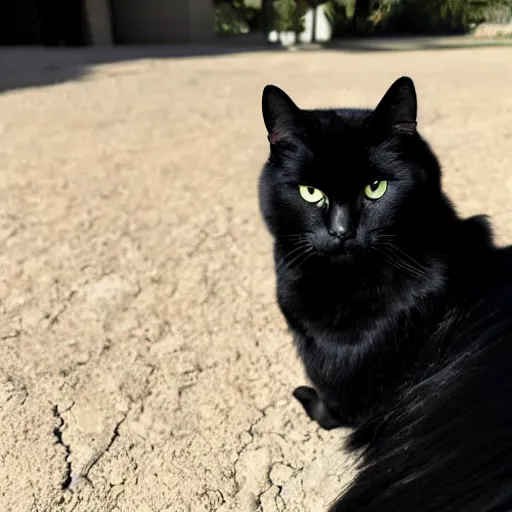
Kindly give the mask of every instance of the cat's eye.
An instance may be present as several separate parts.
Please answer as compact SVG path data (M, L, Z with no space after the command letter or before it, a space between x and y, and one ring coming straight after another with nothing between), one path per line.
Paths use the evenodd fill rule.
M316 205L320 207L328 204L328 198L323 192L316 188L309 186L303 186L299 186L299 191L302 198L307 202L312 203L316 203Z
M367 198L374 200L380 199L385 193L387 189L388 182L384 180L382 181L375 181L364 188L364 193Z

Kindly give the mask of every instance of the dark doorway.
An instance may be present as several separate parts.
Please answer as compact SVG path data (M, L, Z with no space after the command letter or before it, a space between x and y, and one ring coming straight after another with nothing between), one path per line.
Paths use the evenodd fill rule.
M39 31L39 23L36 0L5 0L0 2L0 44L6 45L13 44L38 44L40 38Z
M88 44L88 40L85 5L83 0L36 0L37 2L40 19L41 33L41 44L51 46L82 46Z
M66 46L81 46L89 44L90 40L84 0L5 0L0 3L0 44L7 45L27 45Z

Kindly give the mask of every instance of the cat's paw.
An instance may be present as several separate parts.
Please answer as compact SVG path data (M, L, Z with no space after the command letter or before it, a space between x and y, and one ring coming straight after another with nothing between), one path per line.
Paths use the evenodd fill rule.
M306 386L301 386L294 389L293 396L299 401L310 418L318 423L324 429L328 430L342 426L342 422L331 414L314 389Z
M307 406L319 400L318 394L317 394L316 390L310 387L306 386L299 386L293 391L293 395L304 407L307 412Z

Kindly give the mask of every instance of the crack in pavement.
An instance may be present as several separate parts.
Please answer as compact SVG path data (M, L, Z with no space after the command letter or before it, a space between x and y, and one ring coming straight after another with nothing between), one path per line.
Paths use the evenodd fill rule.
M71 290L64 300L64 304L54 313L49 313L44 317L48 322L47 328L50 329L57 323L59 322L60 318L63 314L68 308L71 301L76 294L76 290Z
M59 425L53 429L53 434L57 440L56 443L64 447L65 452L66 456L65 460L66 462L66 474L61 484L62 490L68 489L72 481L72 470L70 457L71 455L71 449L69 445L64 442L62 434L62 427L66 424L60 413L57 405L52 404L52 411L55 418L59 420Z
M71 491L75 491L82 480L87 481L92 487L92 483L88 477L90 471L94 467L104 454L108 452L112 446L114 442L119 436L119 428L126 419L129 411L123 415L119 421L115 425L112 434L102 446L97 450L93 454L78 472L71 471L70 475L70 479L66 488Z
M13 339L19 337L21 334L21 330L17 330L17 328L13 333L5 334L7 335L0 336L0 340L4 340Z

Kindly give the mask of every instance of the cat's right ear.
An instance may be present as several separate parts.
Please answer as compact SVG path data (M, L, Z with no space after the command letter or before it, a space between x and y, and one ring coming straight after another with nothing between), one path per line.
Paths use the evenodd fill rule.
M295 140L300 137L303 133L302 112L285 92L276 86L268 85L263 89L262 104L262 109L264 122L268 133L268 139L271 145L275 145L281 142L290 142Z

